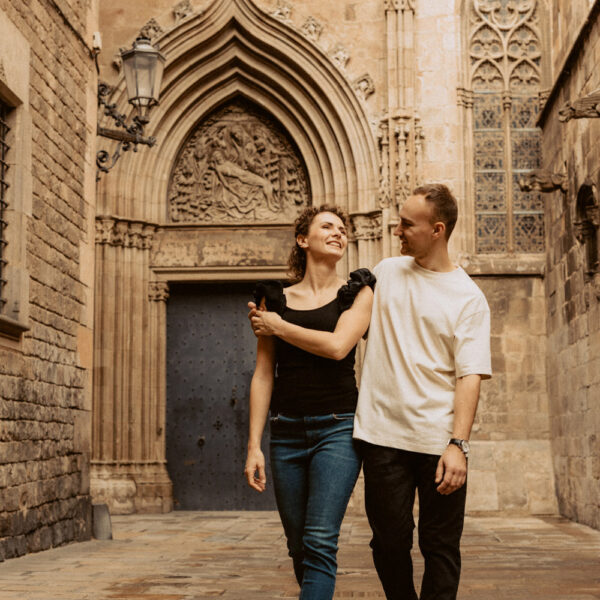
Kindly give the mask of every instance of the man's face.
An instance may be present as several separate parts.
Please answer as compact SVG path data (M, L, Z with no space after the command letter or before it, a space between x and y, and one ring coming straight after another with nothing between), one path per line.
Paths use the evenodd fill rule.
M424 196L418 195L409 197L404 204L400 212L400 221L393 234L399 237L402 243L401 250L402 254L418 258L422 258L428 255L432 248L435 240L440 235L436 235L435 224L433 221L433 205L426 200Z

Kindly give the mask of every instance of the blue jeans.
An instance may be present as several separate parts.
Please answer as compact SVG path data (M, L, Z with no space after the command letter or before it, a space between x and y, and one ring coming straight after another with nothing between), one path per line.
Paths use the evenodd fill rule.
M289 553L292 558L296 577L301 587L300 600L329 600L333 597L337 567L337 543L342 520L361 467L361 462L352 438L354 413L304 417L293 417L281 415L271 418L271 463L276 501L286 536Z

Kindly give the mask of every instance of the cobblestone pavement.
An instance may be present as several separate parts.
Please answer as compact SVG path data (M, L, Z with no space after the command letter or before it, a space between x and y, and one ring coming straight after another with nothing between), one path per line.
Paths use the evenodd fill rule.
M112 516L113 540L83 542L0 563L0 600L192 600L215 597L233 600L244 600L298 597L278 515L272 512L176 512L165 515ZM600 532L557 517L515 519L470 517L466 522L463 540L463 574L459 596L460 600L600 600ZM340 543L338 584L335 598L384 598L372 565L368 544L370 537L368 525L363 517L347 517L343 524ZM421 558L415 552L415 576L420 577L422 570Z

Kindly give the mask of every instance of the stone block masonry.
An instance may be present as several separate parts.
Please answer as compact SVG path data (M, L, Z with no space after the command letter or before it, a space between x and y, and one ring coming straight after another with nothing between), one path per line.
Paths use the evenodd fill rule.
M16 123L26 121L29 138L15 135L10 141L9 174L13 177L7 199L9 212L23 199L16 194L29 190L20 235L24 237L25 262L28 275L27 300L28 329L17 341L0 336L0 560L91 538L91 505L89 491L91 368L82 353L82 329L90 330L90 281L93 276L93 262L85 261L85 248L94 244L88 223L93 222L93 168L90 162L95 116L88 113L97 73L86 40L91 38L86 29L94 24L94 3L88 0L36 0L26 3L0 0L0 25L9 38L0 42L0 55L7 72L0 71L1 89L18 89L15 73L20 73L28 97L13 102L10 116ZM20 65L9 65L12 44L29 49ZM19 162L26 153L28 168L19 169Z

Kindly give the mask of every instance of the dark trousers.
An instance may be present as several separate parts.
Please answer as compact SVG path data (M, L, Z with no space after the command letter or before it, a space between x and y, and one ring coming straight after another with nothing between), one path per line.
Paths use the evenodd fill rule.
M466 485L449 495L441 495L436 491L435 473L440 456L412 452L374 445L363 442L361 446L363 457L366 511L373 534L371 544L376 569L388 600L417 600L413 577L413 567L410 553L413 543L413 508L416 489L419 497L419 511L418 528L419 546L424 558L425 568L421 588L420 600L455 600L458 588L461 564L460 553L460 540L463 528L466 493Z

